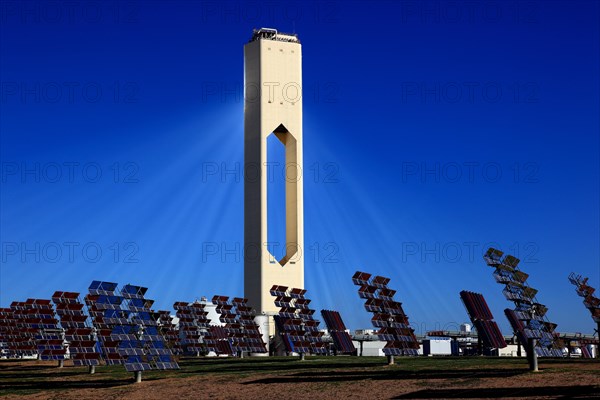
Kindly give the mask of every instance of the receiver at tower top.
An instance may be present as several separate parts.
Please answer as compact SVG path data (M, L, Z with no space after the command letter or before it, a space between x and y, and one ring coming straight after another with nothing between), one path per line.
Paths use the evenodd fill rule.
M300 43L298 38L296 34L290 34L278 32L276 29L268 28L261 28L253 31L253 35L249 42L262 39L279 41L295 43Z

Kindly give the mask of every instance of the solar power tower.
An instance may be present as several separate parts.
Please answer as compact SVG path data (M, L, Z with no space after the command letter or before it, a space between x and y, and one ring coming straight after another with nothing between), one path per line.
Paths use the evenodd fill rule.
M0 330L6 343L7 355L10 358L20 358L28 356L35 356L37 352L35 340L32 333L27 327L25 321L25 317L23 314L24 306L22 302L13 302L9 308L4 308L0 309Z
M207 317L208 313L205 309L205 304L198 302L191 303L178 301L173 304L176 311L176 315L179 319L180 342L181 348L183 353L198 356L202 353L207 352L207 348L204 342L204 337L207 333L210 321Z
M336 353L355 353L356 349L344 323L339 312L330 310L322 310L321 314L333 341Z
M493 276L497 282L505 286L503 293L507 300L514 302L515 309L505 309L505 314L519 340L527 346L527 353L531 370L537 371L537 356L547 356L562 357L563 353L554 336L554 332L557 325L548 321L546 317L547 308L536 299L537 290L529 286L526 282L529 275L518 269L519 259L511 255L503 256L504 252L490 247L484 256L487 265L494 268Z
M64 330L65 338L67 342L71 360L75 366L88 366L90 373L94 373L96 366L100 365L101 357L99 345L97 341L95 331L83 309L84 305L79 298L79 293L57 291L52 295L52 300L56 307L56 311L60 319L61 326Z
M276 284L282 284L291 287L304 287L304 256L303 191L302 76L302 57L300 40L294 35L281 33L274 29L254 30L251 40L244 47L244 144L244 296L249 299L249 304L260 313L277 311L270 299L269 288ZM285 174L285 243L275 243L269 242L268 211L274 206L267 201L267 183L271 175L264 166L271 161L267 143L271 140L275 140L285 147L285 168L276 168L277 174ZM286 254L277 258L273 247L277 244Z
M597 325L596 332L600 340L600 298L594 296L595 289L588 284L589 278L584 278L580 275L573 273L569 274L569 280L572 284L576 286L577 294L583 298L583 302L586 308L590 311L592 318ZM597 356L600 357L600 354Z
M122 290L118 292L117 283L97 281L93 281L89 288L89 293L85 299L92 322L97 331L105 361L109 365L124 365L127 371L134 372L136 382L141 382L141 371L155 369L178 369L177 363L172 360L172 353L164 345L164 340L158 332L157 321L152 318L150 309L152 301L144 298L147 289L139 286L125 285Z
M314 319L313 315L315 311L309 307L311 300L305 297L306 290L297 288L289 288L285 286L275 285L270 290L271 295L275 297L274 304L280 308L279 314L274 318L277 330L279 335L283 341L285 348L288 353L299 353L302 361L306 354L327 354L327 348L322 339L323 333L319 331L319 321Z
M220 315L219 320L225 324L225 330L230 345L229 349L232 351L232 355L237 355L242 358L245 353L266 353L267 350L258 327L253 318L254 314L253 309L247 305L247 299L241 298L235 298L231 302L227 296L223 296L215 295L211 302L216 305L216 310Z
M480 355L483 354L483 346L487 349L496 349L505 348L507 345L499 328L482 294L468 291L460 291L460 297L466 309L470 319L478 334L478 351Z
M419 344L414 334L414 330L410 327L408 318L403 310L401 302L396 302L393 298L396 292L387 286L391 278L379 276L372 277L372 275L364 272L357 271L352 278L354 284L359 286L358 293L361 298L366 299L365 306L366 310L373 313L372 322L374 326L380 328L377 334L380 340L387 342L383 349L384 354L388 357L388 364L394 364L394 355L418 355Z

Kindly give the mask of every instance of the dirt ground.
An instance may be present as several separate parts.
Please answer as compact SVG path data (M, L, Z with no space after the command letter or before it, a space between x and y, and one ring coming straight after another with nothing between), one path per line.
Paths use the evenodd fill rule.
M600 360L540 360L540 373L529 373L525 359L472 357L450 358L429 358L425 357L397 358L396 365L387 366L384 358L372 357L309 357L303 362L290 357L226 359L220 358L192 358L180 360L181 370L144 372L142 383L134 384L131 375L120 366L98 367L95 375L88 374L86 369L69 366L58 370L54 363L34 361L12 361L0 360L0 396L4 399L59 399L63 400L106 399L144 400L149 399L335 399L448 398L531 398L548 399L563 398L594 399L600 396Z

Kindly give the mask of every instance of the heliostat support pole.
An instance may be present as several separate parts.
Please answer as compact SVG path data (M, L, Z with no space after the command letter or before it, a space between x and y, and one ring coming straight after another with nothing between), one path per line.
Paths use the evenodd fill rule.
M387 357L388 365L394 365L395 361L394 359L394 355L390 355L388 356Z
M90 365L89 368L89 374L95 374L95 367L94 365Z
M598 322L597 330L598 340L598 344L596 344L595 348L596 354L596 358L599 359L600 359L600 322Z
M530 353L529 358L530 366L530 370L533 372L538 372L538 363L537 354L535 350L536 345L537 343L537 339L533 338L531 339L530 340L530 349L529 347Z
M142 380L142 371L135 371L135 383L140 383Z

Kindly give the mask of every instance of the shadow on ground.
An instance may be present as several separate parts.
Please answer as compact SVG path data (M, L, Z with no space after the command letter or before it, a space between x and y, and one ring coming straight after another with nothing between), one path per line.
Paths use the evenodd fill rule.
M394 397L396 399L454 399L461 398L465 399L476 398L495 398L518 397L544 397L572 399L597 399L600 392L600 386L559 386L557 387L525 387L503 388L456 389L426 389Z
M45 390L68 389L96 389L109 388L118 386L129 385L133 382L133 379L112 379L108 380L81 380L47 381L34 382L30 381L16 382L11 382L7 384L0 384L0 390L9 390L17 393L21 390L25 390L29 391L34 390Z
M434 369L430 370L410 371L395 369L375 371L370 370L362 371L327 371L317 375L309 372L304 372L260 379L245 382L242 384L254 384L291 383L314 382L339 382L350 381L354 382L362 380L391 380L414 379L426 380L441 379L467 379L505 378L518 375L524 372L502 369L489 369L483 370L479 369L467 370L440 370Z

